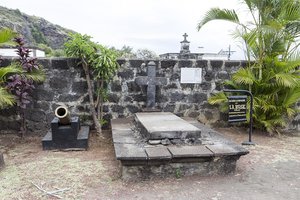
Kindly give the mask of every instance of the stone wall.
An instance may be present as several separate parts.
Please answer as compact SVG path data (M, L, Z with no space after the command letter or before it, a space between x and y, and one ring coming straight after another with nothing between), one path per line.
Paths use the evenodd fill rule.
M242 61L218 61L196 60L156 60L156 77L167 77L167 84L162 86L156 86L156 95L157 107L166 112L172 112L180 116L187 116L199 119L202 123L211 123L216 122L221 117L218 109L208 104L207 100L212 94L222 89L222 82L230 77L230 75L246 63ZM87 86L84 73L81 67L76 65L76 59L65 58L39 59L39 63L44 66L47 78L43 84L36 86L33 95L33 102L28 108L26 114L29 131L43 135L49 129L49 125L54 116L54 111L57 106L64 104L68 106L72 115L80 116L82 124L92 125L92 121L89 112ZM145 107L147 86L140 86L135 83L136 76L147 76L147 65L149 61L145 60L118 60L121 67L109 85L108 102L104 105L105 119L117 118L130 116L133 113L141 111ZM14 107L9 109L0 110L0 130L4 131L19 130L20 123ZM189 67L202 68L202 84L184 84L180 83L180 68ZM300 120L298 115L290 126L299 128ZM12 61L9 59L5 59L0 66L6 66Z

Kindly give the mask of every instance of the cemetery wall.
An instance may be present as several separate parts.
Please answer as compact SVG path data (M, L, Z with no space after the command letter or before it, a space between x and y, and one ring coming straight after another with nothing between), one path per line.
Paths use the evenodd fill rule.
M156 60L156 77L165 77L167 80L167 84L160 86L156 86L156 99L157 105L163 112L172 112L179 116L186 116L195 118L204 123L215 123L221 118L226 118L226 116L221 116L218 108L207 103L207 99L214 93L222 90L222 82L230 77L230 75L241 67L245 65L245 61L197 60ZM66 105L73 116L80 116L81 123L87 125L92 125L92 119L89 113L87 86L84 73L81 67L76 65L76 59L66 58L54 58L52 59L39 59L39 63L44 66L46 74L46 81L42 84L36 86L33 95L33 103L28 106L26 113L28 126L28 130L42 135L50 128L50 123L54 116L54 112L55 108L62 104ZM129 60L119 59L120 68L108 86L108 101L104 105L105 119L128 117L133 113L142 111L146 104L147 95L147 86L140 86L136 84L135 80L137 76L147 76L147 65L149 61L145 60ZM16 113L16 108L11 108L0 110L0 131L14 131L19 130L20 120ZM193 84L191 83L181 83L181 68L202 68L202 83ZM291 128L300 128L300 118L298 115L291 125ZM1 66L6 66L12 61L6 58L1 64Z

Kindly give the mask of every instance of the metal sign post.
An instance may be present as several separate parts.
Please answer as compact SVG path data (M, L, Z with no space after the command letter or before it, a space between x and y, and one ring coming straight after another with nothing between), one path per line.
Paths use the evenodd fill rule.
M229 103L229 119L228 121L233 123L234 122L238 122L247 121L246 117L247 107L247 96L230 96L228 97ZM252 142L252 138L253 116L252 118L253 112L253 96L251 92L246 90L239 90L226 89L222 90L226 93L227 92L234 92L243 93L249 96L250 96L250 119L249 136L249 140L242 143L242 145L256 145L254 144L256 143Z

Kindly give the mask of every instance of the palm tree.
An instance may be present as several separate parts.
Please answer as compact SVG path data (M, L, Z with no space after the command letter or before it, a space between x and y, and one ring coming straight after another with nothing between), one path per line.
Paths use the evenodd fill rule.
M8 92L6 88L5 89L5 84L8 76L17 73L21 73L22 71L19 67L15 65L10 65L12 66L2 67L0 69L0 109L4 108L8 106L12 106L15 102L14 96ZM0 31L0 44L6 44L11 43L12 38L16 35L14 32L9 29L3 29L1 30Z
M233 10L214 8L208 11L197 27L199 31L206 23L215 20L225 20L237 24L237 28L235 32L235 37L240 38L244 41L246 48L247 56L249 63L246 68L242 68L232 76L231 80L225 83L234 88L251 90L254 96L254 115L255 125L266 130L271 133L276 132L278 127L284 127L287 123L287 119L292 117L299 111L295 108L295 104L300 98L300 74L299 76L300 55L297 49L299 46L300 26L300 0L242 0L247 7L252 18L252 21L248 23L242 23L236 11ZM219 93L208 101L213 104L224 103L227 97L223 94ZM254 58L255 62L250 62L251 58Z

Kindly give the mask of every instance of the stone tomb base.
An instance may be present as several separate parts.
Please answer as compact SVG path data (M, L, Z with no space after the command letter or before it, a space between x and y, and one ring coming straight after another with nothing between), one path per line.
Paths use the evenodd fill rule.
M85 151L88 147L89 131L89 127L87 126L80 126L80 121L78 117L72 117L69 125L60 125L57 117L56 117L52 120L51 125L51 130L49 130L42 140L42 142L43 150L62 149L85 149Z
M234 172L236 167L236 162L241 156L249 153L246 149L226 139L219 133L191 119L184 120L180 118L176 119L177 117L170 113L152 113L148 118L142 113L137 113L135 117L124 119L118 119L112 120L112 132L116 158L121 161L122 167L122 178L125 180L131 180L150 179L154 177L178 177L195 174L205 176L220 174L228 174ZM178 123L191 130L192 134L185 130L181 130L182 126L175 127L165 128L167 135L172 143L165 145L160 144L154 145L149 143L151 139L151 133L157 133L157 127L166 125L165 120L159 121L160 117L172 120L171 124L176 124L176 120L179 120ZM201 144L197 143L193 144L185 143L174 143L173 141L183 140L184 141L190 139L201 141ZM146 131L148 128L148 137L136 130ZM183 131L185 137L180 138L178 133ZM135 124L143 124L144 128L135 127ZM145 117L140 121L138 121L140 116ZM174 131L173 135L170 130ZM201 137L199 134L201 129ZM161 136L157 138L163 139ZM188 138L189 135L193 138ZM153 124L155 120L157 122Z

